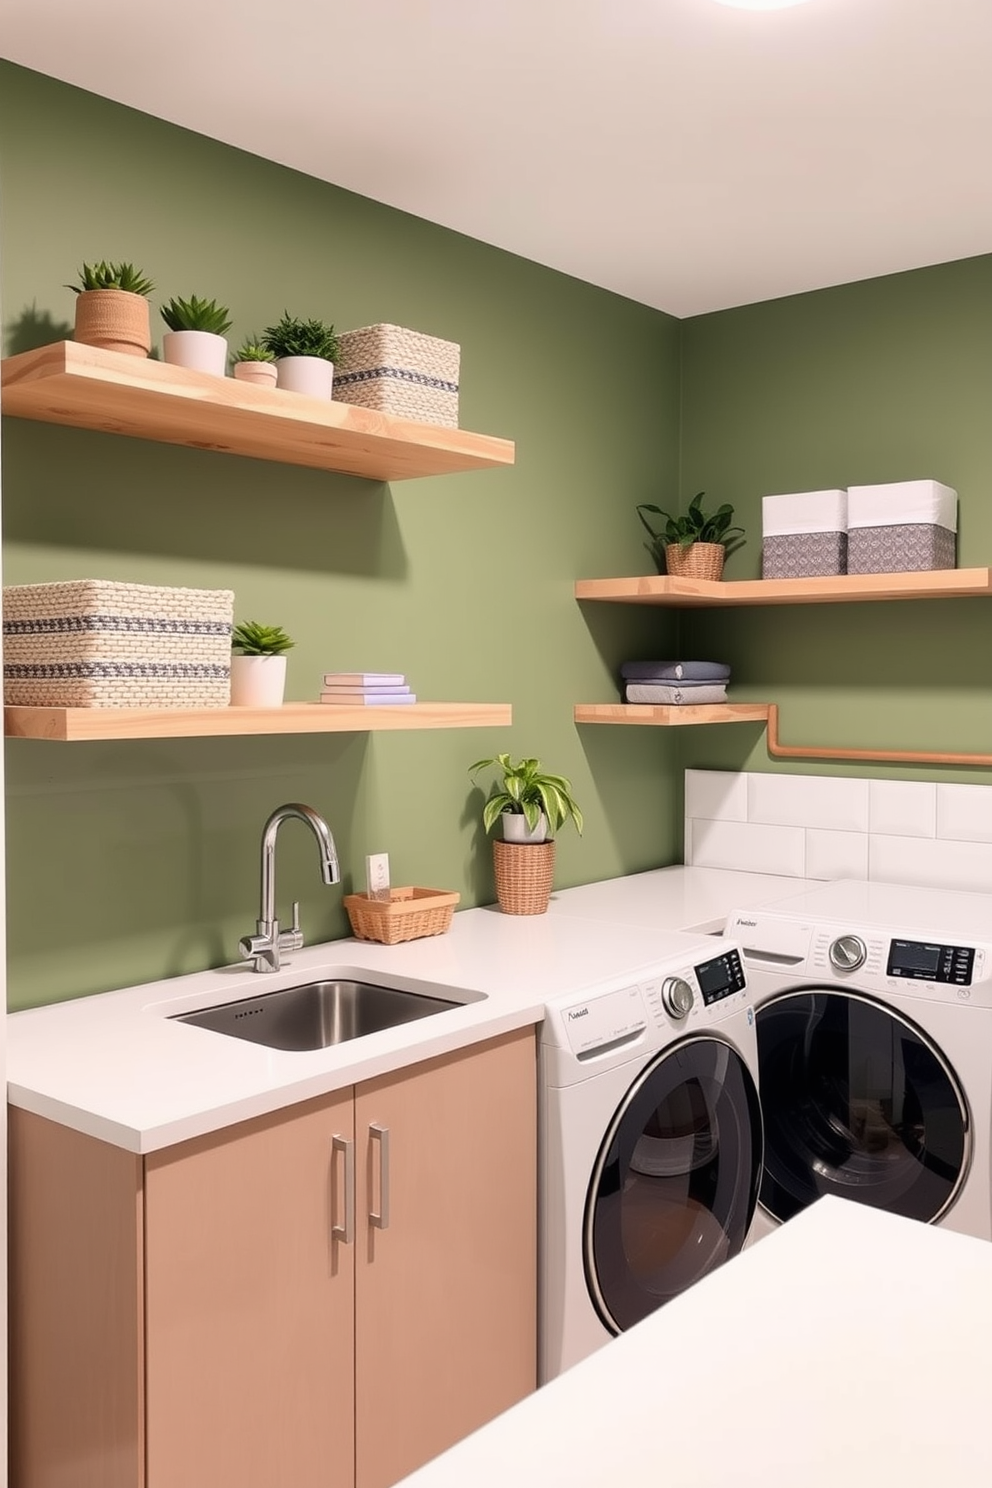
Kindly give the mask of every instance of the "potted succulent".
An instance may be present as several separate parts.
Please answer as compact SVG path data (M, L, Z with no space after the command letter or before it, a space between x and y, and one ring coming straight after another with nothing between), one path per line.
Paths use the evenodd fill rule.
M283 704L287 664L286 652L296 644L281 627L246 621L235 625L232 634L231 682L230 703L234 706L277 707Z
M276 359L278 388L327 399L331 399L334 364L340 343L333 326L316 319L305 320L289 316L285 311L279 322L263 331L261 343Z
M651 539L645 546L651 554L660 573L716 580L721 577L725 558L745 544L743 528L730 526L734 511L733 507L725 503L711 513L704 512L701 503L705 492L700 491L691 500L685 514L673 515L652 504L642 503L636 507L640 519ZM665 527L660 531L655 530L645 513L665 518Z
M65 285L76 294L74 338L77 342L132 356L147 357L151 349L149 309L147 297L154 289L153 283L131 264L101 261L94 264L84 263L80 269L78 285Z
M194 294L187 300L175 297L161 307L161 315L169 329L163 337L163 356L166 363L225 377L228 348L225 334L231 323L228 309L215 301L202 299Z
M275 387L277 376L274 354L261 343L260 338L253 334L245 339L234 355L233 364L233 375L236 380L251 383L258 386Z
M494 867L497 898L503 912L513 914L539 914L547 911L553 880L556 830L571 820L581 835L584 820L567 777L543 771L540 759L527 757L514 761L508 753L477 761L468 772L473 776L483 768L495 768L500 774L483 806L483 826L488 833L499 822L502 827L502 839L493 840Z

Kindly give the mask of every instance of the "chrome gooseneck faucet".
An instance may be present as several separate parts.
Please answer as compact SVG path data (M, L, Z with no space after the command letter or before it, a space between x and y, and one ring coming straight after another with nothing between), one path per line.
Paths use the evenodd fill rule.
M275 853L278 831L283 822L291 818L299 819L310 827L318 843L322 883L329 885L340 880L339 864L333 835L323 818L309 806L298 803L287 803L274 810L264 825L261 844L261 906L255 934L241 939L239 949L243 957L252 960L254 971L262 973L279 971L282 952L302 949L304 940L299 921L299 903L294 901L292 925L289 930L280 931L275 905Z

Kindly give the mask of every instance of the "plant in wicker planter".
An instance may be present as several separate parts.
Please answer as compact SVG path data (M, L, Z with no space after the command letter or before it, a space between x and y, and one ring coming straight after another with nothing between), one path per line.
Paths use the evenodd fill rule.
M743 528L730 526L734 511L733 507L725 503L712 513L703 512L701 503L705 492L700 491L692 499L685 514L673 515L652 504L638 503L636 510L651 539L645 546L654 559L659 573L707 579L721 578L725 558L745 544ZM660 531L655 530L645 513L665 518L665 527Z
M132 356L147 357L151 349L151 339L148 296L154 289L154 284L130 263L101 261L94 264L83 263L79 273L79 284L65 286L76 294L74 338L77 342Z
M263 345L259 337L252 335L245 339L234 355L233 364L233 376L237 380L260 386L272 387L276 386L277 372L273 353Z
M283 704L287 664L286 652L296 644L281 627L264 625L252 620L236 624L232 632L231 683L231 705L236 706L277 707Z
M278 387L312 396L331 399L334 365L339 349L339 340L333 326L316 319L300 319L285 313L276 325L266 328L260 342L276 359Z
M483 825L488 832L500 821L504 837L493 841L495 881L498 901L503 912L513 914L541 914L548 909L553 880L556 830L570 820L582 834L583 815L572 794L571 782L565 777L543 771L540 760L529 756L514 762L507 753L495 757L477 761L469 770L470 776L484 768L495 768L502 773L502 780L496 782L483 807Z
M161 315L169 329L163 337L163 356L167 363L220 376L226 375L227 354L228 348L225 334L231 324L229 310L214 300L205 300L194 294L187 300L175 297L161 307Z

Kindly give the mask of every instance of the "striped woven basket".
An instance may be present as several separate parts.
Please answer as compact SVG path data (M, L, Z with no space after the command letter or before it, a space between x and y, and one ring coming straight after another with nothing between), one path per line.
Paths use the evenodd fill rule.
M225 706L229 703L231 639L234 595L232 591L171 588L97 580L76 581L6 587L3 591L4 701L10 705L81 707L168 707Z
M333 399L421 422L457 428L458 424L460 345L390 324L377 324L341 334L339 351L335 361Z

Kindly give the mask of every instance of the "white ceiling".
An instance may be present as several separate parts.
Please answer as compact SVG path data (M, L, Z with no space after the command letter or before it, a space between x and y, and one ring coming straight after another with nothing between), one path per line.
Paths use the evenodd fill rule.
M705 0L119 0L0 0L0 55L681 316L992 251L992 0L810 0L793 8L752 13Z

